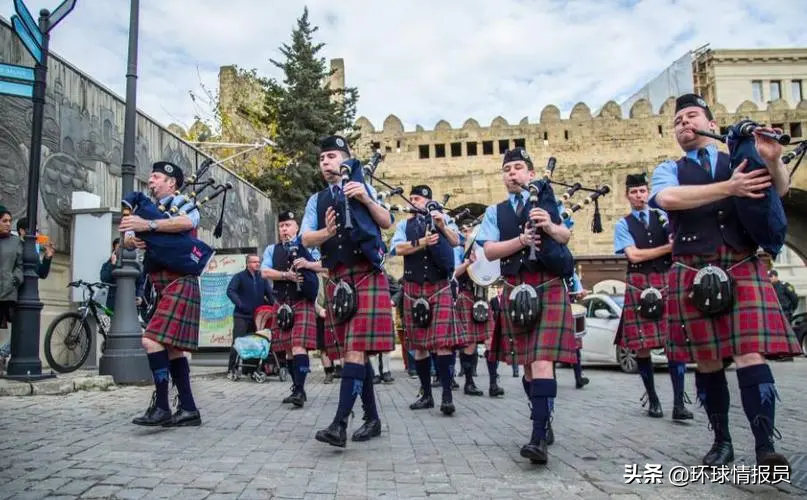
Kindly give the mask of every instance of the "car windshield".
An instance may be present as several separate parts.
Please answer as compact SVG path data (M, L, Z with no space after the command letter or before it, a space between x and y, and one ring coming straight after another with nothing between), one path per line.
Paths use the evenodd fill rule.
M624 308L624 297L625 296L622 295L618 296L611 296L611 298L620 308Z

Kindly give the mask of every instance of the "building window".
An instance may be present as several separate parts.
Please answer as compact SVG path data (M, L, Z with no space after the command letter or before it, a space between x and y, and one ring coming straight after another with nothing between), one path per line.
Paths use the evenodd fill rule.
M519 148L525 148L525 139L521 138L519 139L514 139L514 147Z
M543 134L543 140L546 141L548 140L548 132L545 131Z
M482 146L483 144L483 155L492 155L493 153L493 141L483 141Z
M754 80L751 82L752 86L752 93L754 102L759 103L763 103L762 80Z
M728 134L729 128L730 127L725 126L721 126L720 129L720 134L724 136Z
M458 157L462 155L462 143L460 142L450 143L451 156L454 157Z
M793 80L791 83L791 97L794 104L798 104L802 99L802 80Z
M770 100L773 101L781 99L781 81L777 80L770 80Z
M791 122L790 125L790 136L793 137L797 138L802 137L802 130L801 123L799 122Z
M509 148L509 140L507 139L503 139L505 140L500 140L498 141L499 151L500 154L504 154Z
M438 158L443 158L447 155L446 154L445 144L435 144L435 157Z
M392 147L390 146L385 146L385 151L386 153L390 153L392 151Z
M429 145L420 145L418 146L419 152L419 158L422 159L428 159L430 156L430 149Z
M372 142L372 147L373 151L380 150L381 146L380 142Z
M477 156L477 149L478 143L476 142L468 142L467 144L466 142L466 147L467 155L470 156Z
M658 133L660 137L663 136L663 129L662 125L658 125Z
M568 130L564 130L564 139L567 140L569 139L569 134Z

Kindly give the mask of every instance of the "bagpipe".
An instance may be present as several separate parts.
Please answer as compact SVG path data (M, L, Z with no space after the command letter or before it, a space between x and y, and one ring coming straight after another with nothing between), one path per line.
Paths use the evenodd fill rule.
M303 279L302 283L298 281L296 283L296 291L305 298L311 301L316 301L319 287L319 280L315 272L307 269L298 270L293 268L293 263L298 257L313 262L315 260L310 253L301 243L298 238L286 243L283 243L289 255L289 265L298 275L302 275Z
M759 199L735 197L734 202L741 224L755 243L774 258L778 255L784 245L787 228L787 220L781 198L773 185L764 190L765 196ZM754 133L761 126L750 120L744 119L729 127L728 132L725 136L699 130L695 131L696 134L716 139L727 144L730 158L730 167L732 171L743 161L747 160L746 173L768 168L757 152ZM758 130L759 134L770 138L783 145L790 144L790 135Z
M541 208L550 214L551 221L555 224L569 221L574 213L588 205L594 204L595 210L592 225L592 233L599 233L603 231L599 210L598 199L610 192L610 188L607 184L596 188L588 188L583 186L578 182L571 185L551 179L556 165L555 157L550 157L543 178L532 180L528 185L523 185L522 189L530 193L524 212L528 213L532 208ZM552 273L565 278L572 276L574 272L574 259L567 245L559 243L550 237L543 237L539 249L534 242L530 244L529 260L540 262L542 266ZM582 203L575 203L558 215L559 205L569 201L577 191L585 191L590 193ZM552 184L569 188L560 199L556 198ZM529 219L524 227L534 233L540 230Z
M144 271L151 272L164 269L182 274L200 275L215 252L209 245L194 236L191 231L175 233L145 231L134 235L146 243ZM167 219L174 215L185 215L223 194L234 187L230 182L218 185L212 180L201 182L197 181L213 164L213 160L207 159L199 168L183 185L182 189L193 189L189 194L178 190L163 204L157 205L143 192L130 192L121 200L122 216L135 215L147 220ZM224 203L222 203L222 211L213 236L219 238L222 233ZM212 191L204 197L198 198L208 187L213 187Z

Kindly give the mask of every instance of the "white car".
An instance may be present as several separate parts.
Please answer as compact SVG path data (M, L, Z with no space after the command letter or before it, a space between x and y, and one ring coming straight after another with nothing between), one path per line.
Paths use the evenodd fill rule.
M620 320L624 303L624 296L599 293L594 293L583 298L579 303L586 308L586 334L583 338L583 347L581 351L581 364L599 364L618 365L625 373L636 373L638 369L635 352L613 344ZM651 350L651 359L654 364L667 364L667 359L663 348Z

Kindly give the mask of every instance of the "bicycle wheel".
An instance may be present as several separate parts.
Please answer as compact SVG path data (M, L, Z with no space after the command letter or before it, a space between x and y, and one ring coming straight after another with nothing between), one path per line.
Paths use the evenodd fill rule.
M70 373L81 367L86 361L90 353L91 345L91 332L88 324L82 321L82 316L75 312L68 312L57 316L47 329L44 341L44 353L49 366L54 370L60 373Z

